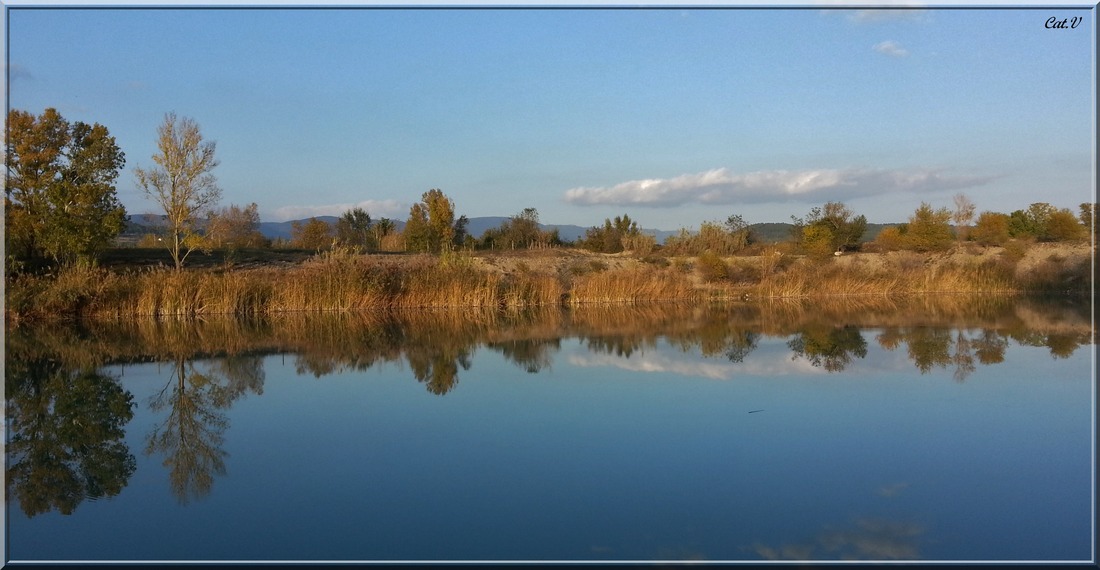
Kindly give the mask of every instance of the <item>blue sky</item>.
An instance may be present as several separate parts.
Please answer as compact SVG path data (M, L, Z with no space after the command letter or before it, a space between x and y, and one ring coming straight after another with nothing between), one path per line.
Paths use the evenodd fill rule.
M159 8L37 9L8 6L6 11L8 107L35 112L54 106L70 121L101 122L115 136L128 161L117 188L130 213L156 211L135 185L132 168L152 166L156 129L167 111L194 118L207 138L216 142L223 205L256 202L266 222L340 213L358 204L377 217L406 218L410 204L429 188L441 188L466 216L510 216L527 207L537 208L542 222L590 226L626 212L643 227L673 230L740 213L747 222L785 222L833 199L876 222L904 221L923 201L939 208L962 191L982 210L1009 212L1042 201L1077 211L1078 203L1095 200L1095 9L694 9L370 9L167 9ZM1047 19L1083 17L1076 29L1046 29Z

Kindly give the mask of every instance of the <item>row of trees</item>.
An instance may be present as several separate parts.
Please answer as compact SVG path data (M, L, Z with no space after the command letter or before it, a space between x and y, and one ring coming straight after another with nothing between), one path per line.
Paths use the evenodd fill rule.
M115 183L126 158L104 125L68 122L52 107L38 116L19 110L9 111L6 156L5 214L8 269L95 259L124 229L126 213L116 194ZM204 140L196 121L168 113L157 129L157 152L152 157L154 166L134 168L136 185L163 210L167 226L163 241L178 271L195 249L237 250L271 245L259 231L258 205L217 207L222 193L212 172L219 163L215 156L216 143ZM518 249L565 245L556 230L542 231L535 208L527 208L477 239L467 234L467 216L457 216L454 202L436 187L411 206L404 230L397 233L395 221L383 218L375 222L363 208L348 209L333 227L318 219L294 224L290 246L318 250L344 245L366 251L380 249L388 239L393 250L439 253L459 248ZM1080 215L1040 202L1008 214L986 211L975 217L975 205L963 194L955 196L954 211L922 203L906 223L884 229L875 240L882 248L927 251L946 249L956 240L996 246L1015 238L1054 241L1083 239L1096 232L1095 204L1081 204ZM839 202L829 202L801 217L792 216L792 240L808 255L821 256L861 247L868 222ZM734 214L723 223L705 221L698 232L683 230L664 245L668 253L733 255L758 240L745 220ZM628 250L644 254L656 248L655 238L640 231L636 222L626 214L589 229L576 246L608 254Z

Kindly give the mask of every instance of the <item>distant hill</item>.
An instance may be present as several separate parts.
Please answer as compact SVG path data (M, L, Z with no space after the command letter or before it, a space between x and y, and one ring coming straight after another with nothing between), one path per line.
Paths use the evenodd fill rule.
M139 236L157 231L167 225L164 216L156 214L138 214L130 216L122 236ZM760 241L770 243L785 241L791 238L790 230L794 227L789 223L759 223L750 225ZM260 222L259 230L266 238L290 240L292 236L292 227L294 222L305 223L308 219L279 222ZM469 234L479 239L486 230L498 227L511 218L502 216L470 217L467 227ZM559 235L563 241L575 241L583 237L590 227L567 224L539 224L543 230L558 229ZM868 223L862 242L872 241L884 229L899 224L880 224ZM679 234L679 230L674 231L645 228L641 228L642 233L653 235L658 243L664 243L667 238ZM319 216L317 218L334 226L339 218L335 216ZM397 231L404 230L404 220L393 220Z
M486 230L499 227L511 218L502 216L488 216L468 218L467 232L476 238L480 238ZM270 239L291 239L292 225L295 221L304 222L309 219L280 222L261 222L259 230L266 237ZM585 235L589 227L565 224L539 224L542 230L558 229L560 238L565 241L575 241ZM658 242L662 242L665 237L677 233L659 230L641 229L645 233L650 233L657 237ZM339 218L333 216L319 216L318 219L334 225ZM404 228L405 222L401 220L394 220L396 229L400 231Z

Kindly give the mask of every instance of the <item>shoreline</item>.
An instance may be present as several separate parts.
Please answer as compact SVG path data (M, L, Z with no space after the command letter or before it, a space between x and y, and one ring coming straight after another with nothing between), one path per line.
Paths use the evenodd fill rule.
M9 326L26 322L80 320L116 320L217 315L249 316L304 312L349 312L428 308L513 309L664 302L757 301L790 299L875 298L919 295L1086 296L1093 292L1092 272L1096 249L1088 244L1031 244L1022 255L1002 249L961 245L947 252L919 254L914 252L854 253L818 260L766 248L755 256L638 257L627 254L600 254L570 249L511 252L396 255L324 252L294 265L187 268L180 272L160 267L69 267L51 276L22 275L6 280L5 316Z

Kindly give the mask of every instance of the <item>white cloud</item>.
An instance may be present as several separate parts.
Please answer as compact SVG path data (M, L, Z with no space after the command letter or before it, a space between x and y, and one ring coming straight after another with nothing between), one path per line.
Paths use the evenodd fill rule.
M892 40L888 40L879 43L873 46L874 50L880 53L894 57L905 57L910 53L898 43Z
M695 174L686 174L667 179L649 179L628 181L609 187L581 187L567 190L564 197L567 202L580 205L676 206L689 203L712 204L759 203L790 199L812 202L827 200L842 200L898 192L925 192L960 189L983 185L995 178L990 176L949 175L933 169L890 170L857 168L839 169L816 169L796 171L779 170L735 173L724 167Z
M296 220L319 216L340 216L350 209L358 207L363 209L374 219L385 217L400 217L407 213L408 205L391 199L385 200L367 200L356 203L350 203L323 205L294 205L277 208L274 212L274 217L279 221Z
M681 376L704 378L716 380L729 380L741 375L774 377L794 374L803 375L823 375L824 371L803 361L787 359L770 359L736 364L718 361L671 358L665 355L649 353L624 358L612 355L580 353L568 355L568 362L572 365L582 367L612 367L633 372L674 374Z

